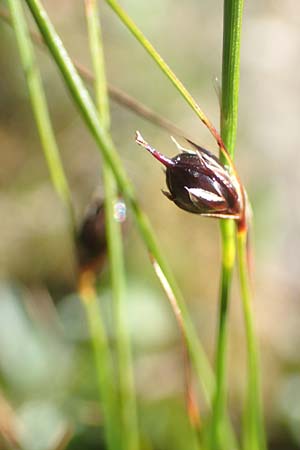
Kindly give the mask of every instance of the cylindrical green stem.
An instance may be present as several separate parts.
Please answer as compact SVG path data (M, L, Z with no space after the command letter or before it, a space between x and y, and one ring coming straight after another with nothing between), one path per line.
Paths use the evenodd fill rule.
M118 190L114 175L109 165L104 160L103 173L105 197L105 208L106 228L111 276L116 334L120 396L121 436L121 445L124 450L137 450L139 446L138 440L137 416L133 373L130 340L126 320L127 314L125 302L126 295L125 291L125 275L121 226L115 216L115 207L118 200ZM109 100L106 80L102 37L97 0L86 0L86 12L90 45L95 77L95 89L100 120L106 132L109 133L110 121Z
M244 230L238 234L238 260L240 276L241 293L244 313L246 334L248 362L248 387L245 418L245 428L244 439L246 450L263 450L265 446L264 430L262 418L259 381L259 372L256 341L253 324L252 313L250 305L251 299L251 295L248 278L247 251L247 231ZM241 29L243 5L243 0L224 0L224 27L223 50L222 95L221 134L231 156L233 157L235 148L237 124L239 86L239 76Z
M222 267L220 289L219 321L217 342L216 359L216 387L212 420L211 441L212 450L220 450L224 448L224 443L222 437L222 428L226 410L227 390L227 365L228 315L231 279L235 260L235 225L233 221L221 221L222 253ZM233 158L236 140L238 113L239 76L240 58L240 47L243 0L224 0L223 42L222 81L221 116L221 135L230 156ZM222 153L220 153L220 158L225 165L227 162Z
M117 402L112 360L106 332L102 318L102 314L98 305L96 292L89 286L87 295L84 289L80 294L82 302L84 306L88 324L95 359L97 378L100 400L102 406L103 422L107 445L108 450L119 450L121 443L119 428Z
M239 274L246 334L246 340L248 359L248 375L247 400L245 406L245 417L243 441L244 446L244 450L264 450L266 447L264 427L263 422L262 405L260 389L260 376L259 361L253 316L251 301L251 289L249 281L249 277L247 255L247 235L244 231L237 234L237 238Z
M227 148L229 154L233 158L235 149L237 130L239 94L240 68L240 56L241 34L243 6L243 0L224 0L223 27L223 48L222 71L222 87L221 110L221 135ZM220 155L221 159L224 156Z
M35 61L34 54L21 3L14 0L8 0L8 3L13 21L18 43L22 63L26 77L30 97L46 160L54 187L63 202L69 211L72 224L72 231L75 232L75 226L70 192L67 180L65 175L48 111L46 99L43 88L39 71ZM104 326L102 322L95 292L89 288L89 295L82 292L81 297L84 305L95 355L99 389L101 400L103 407L103 415L104 425L106 432L108 447L111 450L119 449L118 426L115 422L117 411L115 407L115 389L113 380L112 363Z
M121 430L122 443L121 447L125 450L137 450L139 447L139 440L137 410L133 369L132 353L128 325L128 310L126 306L126 297L124 265L122 239L120 226L114 217L116 201L116 184L110 167L106 167L103 172L106 197L105 202L105 213L109 215L106 221L109 249L109 255L111 266L112 291L113 297L114 322L115 326L118 363L118 375L120 399L120 406ZM108 195L114 193L113 197Z
M42 145L42 147L54 188L70 214L71 224L73 231L75 227L74 214L72 204L71 196L67 180L64 171L58 148L53 130L40 74L36 61L32 44L22 8L21 2L13 0L7 0L17 40L21 61L26 79L30 99L35 120Z
M221 226L222 246L222 256L221 277L220 288L219 311L218 331L216 349L216 386L213 404L211 431L211 449L216 450L228 448L225 440L224 431L224 426L226 415L227 387L227 365L228 331L228 313L230 290L233 269L235 258L235 227L233 221L224 221Z

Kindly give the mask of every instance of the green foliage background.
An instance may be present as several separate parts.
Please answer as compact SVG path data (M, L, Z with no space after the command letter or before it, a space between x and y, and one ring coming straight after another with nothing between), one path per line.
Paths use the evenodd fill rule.
M0 202L1 228L0 253L1 295L0 300L0 347L1 405L8 403L25 424L24 448L39 449L54 448L53 435L72 426L73 448L97 448L99 419L96 404L96 385L84 319L74 292L75 286L75 266L67 220L59 200L53 191L38 139L28 99L12 30L1 22L0 27L1 74L0 81L0 181L1 185ZM287 440L290 449L300 443L298 427L300 386L298 344L299 340L299 214L295 199L299 186L296 170L299 158L297 132L300 87L298 80L300 38L297 29L298 6L290 2L256 1L245 4L242 48L240 110L237 162L254 210L254 239L256 251L255 308L263 358L263 380L267 422L273 443ZM159 192L165 182L161 170L134 142L134 130L139 129L152 144L171 156L176 151L167 134L113 104L112 113L112 130L116 145L139 193L139 199L152 220L187 300L204 345L212 359L216 322L219 256L218 222L195 217L173 207ZM128 308L135 353L135 369L142 426L145 432L145 448L185 448L186 424L182 395L182 365L178 333L172 316L153 274L146 253L129 218L126 242L126 268L128 276ZM222 10L220 1L146 1L128 0L123 2L126 9L188 87L213 122L218 125L219 107L213 84L215 76L220 77L222 26ZM151 61L106 6L103 10L103 28L108 79L177 124L202 145L214 150L215 145L210 136ZM37 52L57 137L75 201L78 222L96 187L101 186L99 156L67 94L55 67L46 54ZM90 67L83 6L80 2L48 0L44 2L71 55ZM231 306L230 368L231 409L234 417L239 415L245 377L244 333L240 306L237 295ZM106 302L110 301L104 277L100 290Z

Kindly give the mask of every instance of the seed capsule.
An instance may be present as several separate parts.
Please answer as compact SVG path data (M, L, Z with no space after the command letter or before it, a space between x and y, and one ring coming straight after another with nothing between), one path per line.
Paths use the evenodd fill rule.
M241 211L242 199L241 190L238 182L234 176L230 174L217 158L207 150L189 141L195 150L187 150L182 148L175 142L183 152L170 159L165 156L149 145L143 138L138 131L136 134L136 142L145 148L159 161L166 167L166 181L169 191L163 191L164 195L182 209L189 212L209 217L239 219L242 213Z

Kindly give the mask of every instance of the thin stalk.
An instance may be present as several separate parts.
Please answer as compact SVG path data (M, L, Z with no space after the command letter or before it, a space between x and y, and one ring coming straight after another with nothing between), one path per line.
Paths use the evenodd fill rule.
M251 292L248 279L247 250L247 229L242 229L237 232L238 252L238 259L241 293L245 320L246 338L248 361L248 388L245 417L245 434L244 438L247 450L262 450L266 448L260 394L259 371L256 342L251 307ZM237 127L239 84L240 48L243 5L243 0L225 0L224 5L224 34L223 41L222 98L221 131L223 139L231 156L233 157L235 147ZM229 223L222 226L225 227L231 226ZM222 229L224 237L226 228ZM233 236L229 239L233 240Z
M224 441L223 434L224 422L226 417L227 389L227 364L228 342L228 312L230 289L235 258L235 227L233 221L221 221L222 250L222 259L220 289L218 330L217 337L215 362L216 370L216 385L213 404L211 431L211 449L214 450L224 449Z
M112 287L116 334L120 396L121 436L122 448L128 450L137 450L139 446L139 441L137 419L137 411L135 395L133 369L130 340L128 332L127 321L125 278L121 224L115 219L115 206L118 200L118 191L113 172L108 164L104 162L103 171L105 198L105 210L106 228ZM97 0L85 0L89 39L95 77L95 87L99 118L105 129L109 134L110 122L110 113L106 79L102 37Z
M143 118L149 122L170 133L179 137L184 137L192 140L194 139L170 121L161 116L150 108L119 88L107 82L108 93L111 99L119 105L132 112L138 116ZM94 83L94 75L89 69L80 62L73 59L73 63L79 74L89 83ZM30 29L29 32L32 42L42 50L46 50L47 49L41 35ZM0 18L9 25L12 25L11 19L8 11L0 6Z
M245 426L243 440L244 446L244 450L262 450L266 449L266 442L263 417L260 384L260 371L256 337L255 332L255 328L251 303L251 290L249 278L247 255L247 233L241 232L237 234L238 262L239 271L241 294L242 300L246 334L246 339L248 358L248 378L247 397L245 415Z
M117 403L113 369L113 364L105 327L102 319L102 315L97 301L98 297L94 287L95 281L94 273L86 272L80 275L78 290L81 301L84 307L91 339L96 367L98 389L102 415L103 415L103 424L108 450L118 450L120 447L119 423L117 419L118 415Z
M48 111L46 99L43 88L39 71L35 60L34 53L29 34L21 3L14 0L8 0L8 4L16 33L21 59L27 81L30 97L44 152L45 157L51 176L52 182L60 198L69 211L72 231L75 235L75 224L70 192L67 180L65 175ZM87 288L86 281L83 286L81 279L79 292L84 305L95 355L101 401L105 405L104 410L104 416L105 428L107 433L108 449L113 450L118 449L117 433L118 427L113 427L113 419L116 415L114 408L112 367L109 363L109 350L104 328L96 304L96 295L91 285Z
M231 282L235 259L235 223L231 220L222 220L221 224L222 258L219 307L219 318L216 355L216 388L213 407L211 434L211 446L212 450L216 450L223 449L222 429L227 407L227 380L228 316ZM231 158L233 158L236 142L238 111L239 78L240 66L240 48L243 0L224 0L222 78L221 121L221 136ZM220 159L226 164L224 156L220 151Z
M200 433L200 415L195 392L193 388L192 375L190 356L188 350L187 339L185 333L185 329L181 312L178 306L172 289L162 271L160 267L152 256L150 254L150 258L156 274L167 297L177 322L180 331L182 343L183 351L184 372L185 382L185 390L187 410L191 425L196 432L196 438L199 439Z
M222 90L221 113L221 134L230 155L233 159L236 142L238 117L239 90L240 78L240 57L241 35L243 7L244 0L224 0L223 27L223 47L222 70Z
M119 187L123 193L131 208L136 224L148 250L152 254L156 260L172 288L183 317L189 348L197 373L197 375L202 384L208 403L210 402L214 384L214 379L205 354L197 337L197 333L189 315L182 296L168 264L162 253L161 248L157 241L153 230L148 219L140 207L137 200L133 186L124 170L118 155L110 138L99 122L97 111L85 87L52 24L47 15L46 11L38 0L25 0L28 6L61 73L68 89L84 120L95 140L105 160L110 166L113 171Z
M7 0L14 28L22 66L26 80L29 96L42 147L49 171L53 186L69 213L72 230L73 232L75 228L75 222L70 191L63 167L51 122L48 109L47 102L42 83L41 76L36 61L33 48L21 4L20 2L12 0Z

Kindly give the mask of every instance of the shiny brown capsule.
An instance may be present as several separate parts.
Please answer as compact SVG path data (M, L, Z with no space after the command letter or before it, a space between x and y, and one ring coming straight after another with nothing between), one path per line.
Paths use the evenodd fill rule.
M242 212L242 196L240 187L238 182L234 176L230 174L217 158L211 153L205 149L189 141L195 150L186 150L176 144L183 152L170 159L165 156L149 145L143 138L138 131L136 134L136 142L147 150L159 161L166 167L166 181L169 192L163 191L164 195L182 209L186 211L208 217L240 219Z

